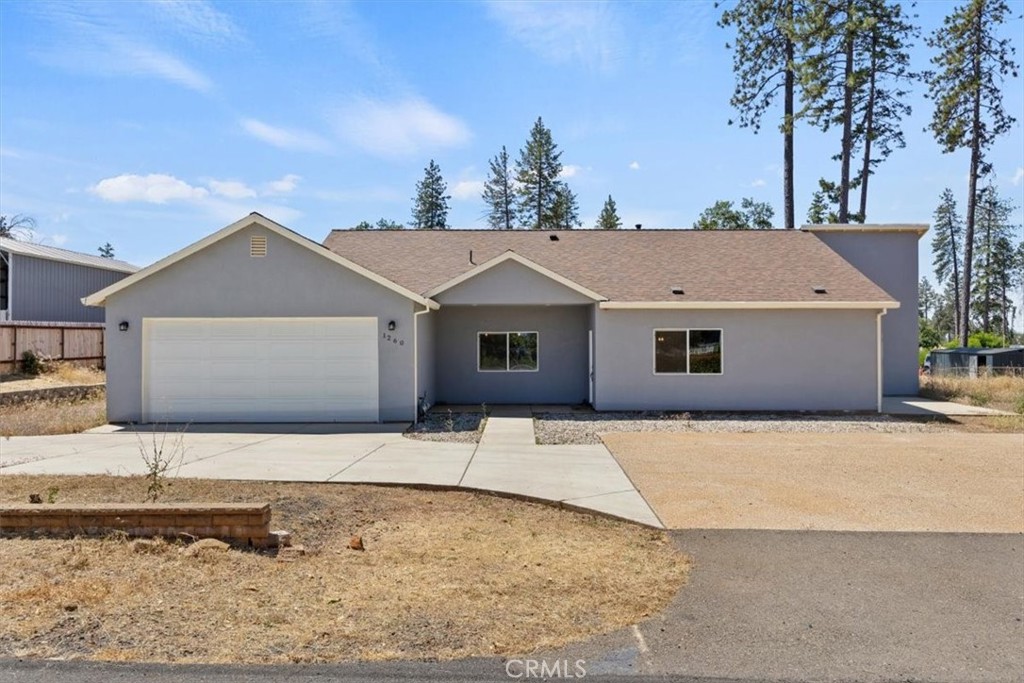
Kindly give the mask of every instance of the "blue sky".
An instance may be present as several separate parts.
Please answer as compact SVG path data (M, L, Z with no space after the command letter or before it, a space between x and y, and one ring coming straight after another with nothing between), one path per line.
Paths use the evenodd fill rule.
M40 241L90 253L109 240L120 257L143 266L255 210L319 241L332 229L382 217L408 222L415 185L431 157L438 162L453 194L451 220L456 227L483 227L480 191L489 159L504 145L516 155L537 115L551 128L586 225L591 227L605 197L613 194L626 225L687 228L712 201L749 196L772 203L781 221L781 137L769 123L759 135L730 125L731 61L712 1L649 3L297 2L0 3L0 213L34 216ZM944 155L924 128L931 112L919 86L913 98L914 114L905 123L908 147L895 153L872 179L869 222L929 222L942 189L950 185L964 204L968 154ZM796 132L797 216L802 221L819 176L837 177L837 138L802 127ZM990 153L1000 191L1024 205L1024 135L1020 120ZM916 7L925 32L939 25L953 3L925 0ZM1006 83L1006 108L1024 120L1024 84L1017 78ZM1024 53L1024 28L1018 18L1005 32ZM913 50L914 68L926 68L929 53L920 39ZM927 236L922 247L922 271L931 273ZM1015 17L1024 3L1012 0Z

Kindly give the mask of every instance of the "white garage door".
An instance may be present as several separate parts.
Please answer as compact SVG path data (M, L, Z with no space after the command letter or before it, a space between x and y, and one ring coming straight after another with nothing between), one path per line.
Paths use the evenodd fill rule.
M374 422L378 420L378 346L377 318L301 318L155 319L144 319L143 398L146 420L160 422Z

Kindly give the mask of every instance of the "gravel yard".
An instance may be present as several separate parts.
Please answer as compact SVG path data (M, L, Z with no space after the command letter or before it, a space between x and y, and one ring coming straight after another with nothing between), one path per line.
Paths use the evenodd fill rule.
M409 438L428 441L456 443L478 443L482 434L487 419L482 412L456 412L429 412L421 421L409 428L405 435Z
M543 413L535 416L535 432L540 445L577 444L601 444L599 434L614 432L709 433L726 432L831 433L866 432L885 433L913 433L937 431L941 428L935 424L905 420L885 415L828 415L693 413L649 412L568 413Z

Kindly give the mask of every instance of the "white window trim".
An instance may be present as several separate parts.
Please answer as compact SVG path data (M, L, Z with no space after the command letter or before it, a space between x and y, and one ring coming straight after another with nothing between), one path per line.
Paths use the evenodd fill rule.
M655 376L676 377L684 376L703 377L715 377L724 375L725 350L724 345L724 328L704 327L681 328L659 327L652 329L652 372ZM690 331L718 331L720 335L721 359L721 370L716 373L690 373L690 344L689 335ZM686 332L686 372L657 372L657 336L659 332Z
M498 330L496 331L477 331L477 338L476 352L477 356L477 372L484 373L530 373L539 372L540 362L540 336L538 331L522 330ZM531 370L513 370L509 369L509 362L510 346L507 336L511 334L532 334L536 336L536 343L537 367ZM504 370L494 369L482 369L480 363L480 341L482 335L502 335L506 335L506 366Z

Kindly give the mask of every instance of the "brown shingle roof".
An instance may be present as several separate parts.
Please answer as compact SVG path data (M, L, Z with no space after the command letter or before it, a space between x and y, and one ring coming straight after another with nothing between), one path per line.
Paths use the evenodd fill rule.
M872 302L893 301L893 297L882 290L814 235L803 231L586 230L564 231L519 231L473 230L423 231L333 230L323 242L327 248L415 292L424 293L509 250L598 293L612 301L765 302ZM672 285L681 285L686 293L681 297L670 293ZM815 286L825 286L828 294L814 294Z

